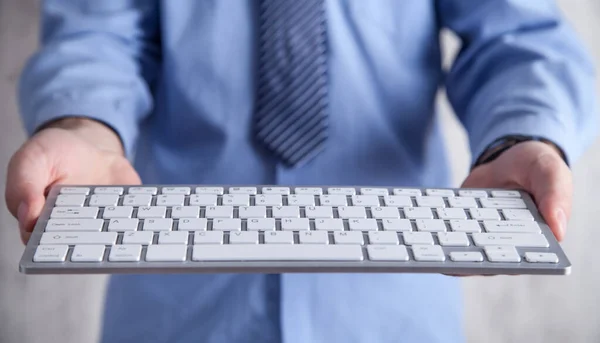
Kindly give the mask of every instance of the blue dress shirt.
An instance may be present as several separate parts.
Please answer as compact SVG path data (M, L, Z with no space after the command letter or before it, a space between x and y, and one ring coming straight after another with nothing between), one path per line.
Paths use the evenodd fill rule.
M83 115L106 123L120 135L127 153L146 183L387 185L392 186L449 186L448 168L434 100L438 88L445 87L454 110L466 130L474 159L496 138L509 134L535 135L551 139L565 151L570 161L576 160L595 134L594 70L586 52L551 0L328 0L330 137L325 151L312 162L298 169L286 169L254 142L250 123L253 110L255 53L255 2L250 0L48 0L43 2L42 46L25 67L18 94L26 128L30 134L49 120L71 115ZM281 275L121 275L110 278L103 327L103 342L115 342L459 342L464 341L459 279L438 275L285 274ZM453 30L463 45L452 67L446 71L441 66L440 29Z

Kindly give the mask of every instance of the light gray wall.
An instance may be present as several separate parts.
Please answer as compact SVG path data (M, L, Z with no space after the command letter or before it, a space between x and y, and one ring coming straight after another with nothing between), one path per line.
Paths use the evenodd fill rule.
M600 285L600 265L595 262L600 233L593 215L596 211L597 195L600 190L600 161L598 157L600 142L597 142L574 168L576 193L573 217L564 247L574 263L573 274L568 277L501 277L465 279L466 329L470 342L600 342L600 312L596 309L600 302L600 292L596 291ZM105 278L100 276L23 276L17 272L17 265L22 249L17 233L16 224L7 211L2 196L0 203L0 343L71 342L93 342L97 336ZM0 0L0 180L4 180L6 167L10 157L24 139L14 103L14 84L22 64L35 47L37 31L37 2L33 0ZM600 14L600 0L560 0L565 12L587 43L596 60L600 63L600 40L593 38L600 33L600 23L596 20ZM447 123L446 134L453 163L454 178L457 185L466 174L468 155L464 134L442 96L440 104L444 110L443 120ZM457 45L450 38L447 42L449 57ZM0 194L4 194L4 184L0 184Z

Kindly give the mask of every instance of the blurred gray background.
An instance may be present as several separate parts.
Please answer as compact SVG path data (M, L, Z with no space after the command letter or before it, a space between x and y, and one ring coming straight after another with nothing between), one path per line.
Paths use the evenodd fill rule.
M464 280L466 310L466 332L470 342L546 342L600 342L600 291L600 263L595 263L599 258L600 231L594 216L600 192L600 141L596 143L574 167L576 190L573 216L564 246L574 265L573 273L567 277L509 277L469 278ZM72 343L93 342L97 339L105 278L100 276L25 276L18 273L17 265L23 248L18 237L16 223L7 211L4 202L4 182L0 186L0 322L0 343L20 343L49 342ZM0 0L0 179L5 180L6 166L11 155L25 139L15 105L14 87L23 63L36 47L38 24L38 2L33 0ZM600 66L600 39L596 38L600 33L600 0L559 0L568 18L583 38ZM456 122L442 94L440 99L453 166L454 178L457 186L466 174L469 156L463 131ZM456 48L456 41L451 37L446 37L447 62L451 60Z

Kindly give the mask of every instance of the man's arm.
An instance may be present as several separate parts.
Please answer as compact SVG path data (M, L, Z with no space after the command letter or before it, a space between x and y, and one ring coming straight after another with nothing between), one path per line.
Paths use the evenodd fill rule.
M116 132L122 141L126 154L132 156L140 121L149 115L153 105L151 86L158 73L160 60L158 8L155 0L109 1L73 1L47 0L42 2L41 47L25 67L19 86L19 103L26 130L30 135L60 118L78 116L102 122Z
M595 71L588 55L552 0L493 0L481 1L459 0L439 0L439 14L442 24L458 35L462 43L462 48L446 79L446 86L449 99L459 118L467 130L474 162L492 142L505 135L523 135L541 137L555 143L565 154L566 159L571 162L577 159L593 138L598 127L595 98Z

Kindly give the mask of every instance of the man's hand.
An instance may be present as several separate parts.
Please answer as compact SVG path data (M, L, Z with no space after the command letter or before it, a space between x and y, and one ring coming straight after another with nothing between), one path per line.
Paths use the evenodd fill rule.
M48 189L55 184L140 184L140 178L124 156L120 140L112 130L100 123L85 119L62 119L38 132L16 152L9 163L5 196L9 211L18 219L22 241L26 243L43 207Z
M564 237L568 219L571 213L572 193L573 189L571 171L561 157L557 149L549 144L531 141L517 144L503 153L496 159L489 163L476 167L466 179L462 186L466 188L513 188L525 190L532 195L542 215L559 241Z

